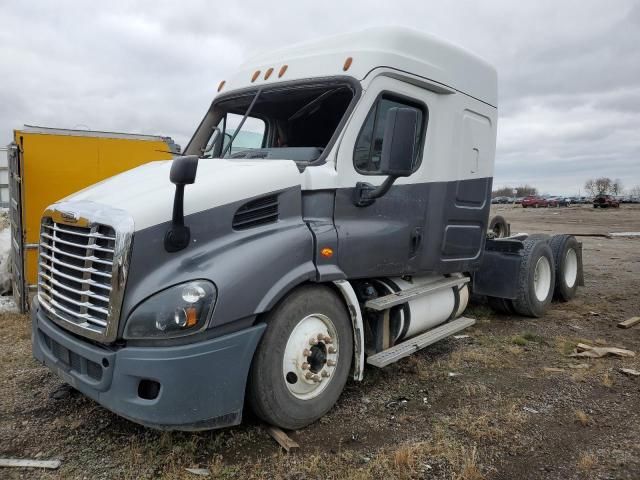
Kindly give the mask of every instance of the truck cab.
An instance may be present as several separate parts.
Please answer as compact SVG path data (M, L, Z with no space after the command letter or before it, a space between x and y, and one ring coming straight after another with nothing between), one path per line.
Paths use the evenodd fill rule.
M246 399L259 418L284 428L300 428L318 419L334 405L349 376L361 381L366 364L381 367L474 323L463 315L472 283L481 294L511 302L523 314L541 315L554 294L556 264L547 243L530 252L523 239L486 240L494 162L497 113L497 79L495 69L472 54L422 33L399 28L379 28L313 42L254 57L218 86L217 93L181 158L143 165L79 192L49 207L42 218L38 293L32 309L34 355L74 387L112 411L141 424L164 429L199 430L239 424ZM532 288L511 281L493 282L495 269L516 277L522 268L541 269ZM526 302L537 297L541 309L531 310ZM580 283L577 270L571 287Z

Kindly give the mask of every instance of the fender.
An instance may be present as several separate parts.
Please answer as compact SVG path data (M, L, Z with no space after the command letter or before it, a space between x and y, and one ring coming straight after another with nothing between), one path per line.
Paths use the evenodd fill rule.
M346 280L337 280L333 282L341 293L346 304L351 318L354 337L354 357L353 361L354 367L354 371L353 376L354 380L363 381L365 360L364 357L364 331L362 314L355 291L350 283Z

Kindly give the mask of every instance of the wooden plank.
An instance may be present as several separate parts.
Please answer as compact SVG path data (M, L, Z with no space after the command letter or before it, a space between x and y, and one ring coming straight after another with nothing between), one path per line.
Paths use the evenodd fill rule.
M290 438L284 431L277 427L270 425L265 426L267 432L278 444L288 452L292 449L299 448L299 444Z
M56 469L60 467L62 461L58 460L40 460L20 459L0 458L0 467L12 467L35 468Z
M640 323L640 316L635 316L637 317L632 317L628 319L617 324L618 327L626 329L631 327L639 323Z

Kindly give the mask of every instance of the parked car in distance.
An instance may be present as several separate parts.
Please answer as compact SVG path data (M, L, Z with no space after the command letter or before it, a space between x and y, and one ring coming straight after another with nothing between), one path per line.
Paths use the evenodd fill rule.
M593 207L596 208L600 207L601 208L608 208L610 207L615 208L619 208L620 204L619 200L614 197L610 195L599 195L594 198L593 203Z
M560 206L565 207L569 206L572 203L571 198L560 196L556 197L551 197L548 199L549 203L549 206L553 206L558 207Z
M533 196L528 196L523 198L521 202L523 208L533 207L531 208L547 207L549 206L549 202L545 197Z

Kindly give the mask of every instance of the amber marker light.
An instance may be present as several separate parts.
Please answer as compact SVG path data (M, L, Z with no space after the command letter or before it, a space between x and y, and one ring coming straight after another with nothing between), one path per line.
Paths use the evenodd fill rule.
M343 71L347 71L350 67L353 61L353 58L351 57L347 57L344 63L343 67Z
M257 79L260 74L260 70L256 70L253 75L251 79L252 84Z
M185 327L191 327L196 325L197 323L197 311L195 307L186 307L185 310L186 318L186 322Z
M265 80L266 80L270 77L274 70L273 67L271 67L265 72L264 79Z
M280 69L278 75L279 78L283 76L287 70L288 69L288 65L284 64Z
M224 80L222 80L219 84L217 91L220 92L222 90L225 85L226 81Z
M333 249L332 249L328 247L324 247L326 248L322 248L320 252L321 256L326 257L324 258L329 258L333 256Z

